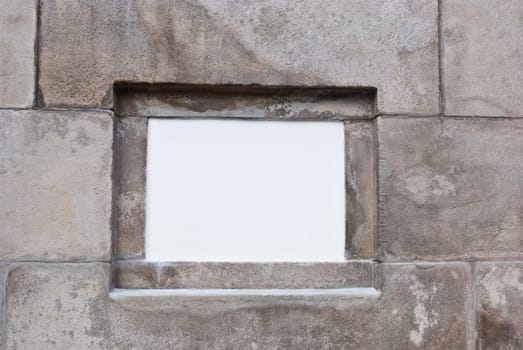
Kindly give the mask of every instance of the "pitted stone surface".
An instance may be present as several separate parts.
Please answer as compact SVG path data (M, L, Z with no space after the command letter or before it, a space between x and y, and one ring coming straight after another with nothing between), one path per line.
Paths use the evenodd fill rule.
M108 297L108 264L25 264L11 269L8 282L7 348L32 349L45 347L62 348L100 348L123 349L135 348L204 349L249 349L258 348L315 349L342 348L346 345L353 349L466 349L469 344L468 322L470 285L469 265L460 263L431 265L395 264L384 266L382 293L380 299L360 297L344 301L337 307L313 300L294 302L288 298L282 302L281 297L262 299L259 306L242 306L243 297L225 299L218 297L179 297L145 292L141 295L118 298Z
M112 130L112 116L110 112L36 111L20 111L2 110L0 114L0 207L0 260L40 260L109 259L111 238L110 225L111 206Z
M382 112L438 113L439 96L438 81L437 0L383 2L379 0L339 0L327 2L305 1L301 2L268 0L260 1L206 0L197 2L157 0L96 1L44 0L42 6L40 53L40 85L46 105L110 106L112 102L112 85L114 81L143 82L172 82L198 84L236 84L350 86L373 86L378 88L378 109Z
M37 20L37 0L26 0L22 1L14 0L2 0L0 12L0 107L29 107L33 105L34 96L35 66L34 57Z
M523 202L523 184L521 177L523 170L523 119L493 119L381 118L378 122L379 135L380 231L381 254L387 259L409 258L448 259L471 257L523 257Z
M443 68L445 111L447 115L499 116L523 117L523 46L523 6L521 0L442 0Z
M478 287L477 308L478 350L491 349L505 349L514 350L523 348L523 315L520 308L523 303L523 262L485 262L477 264L477 280Z
M108 292L109 264L43 264L32 266L22 264L17 266L13 265L8 277L7 298L7 334L6 345L8 349L103 349L107 348L108 341L106 337L111 331L109 325L104 322L106 318L103 301ZM103 331L98 327L106 327Z
M115 288L132 289L147 288L192 289L309 289L370 288L374 288L376 262L358 260L339 263L248 263L210 263L190 262L158 263L143 261L129 261L113 262L112 267L113 284Z
M117 118L115 132L115 189L115 227L113 235L113 257L117 259L128 258L143 258L145 249L145 200L147 136L147 118L131 118Z
M377 153L374 123L370 122L345 122L345 135L346 189L347 193L346 202L347 209L346 218L347 251L355 258L365 258L374 257L376 253L377 217L377 181L376 177Z

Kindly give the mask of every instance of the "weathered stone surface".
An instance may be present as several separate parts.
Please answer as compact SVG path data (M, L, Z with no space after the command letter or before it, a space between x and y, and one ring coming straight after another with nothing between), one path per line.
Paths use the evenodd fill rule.
M369 119L373 118L376 93L375 89L327 88L312 88L270 87L250 86L246 88L237 86L190 86L178 84L167 84L141 85L136 86L128 85L115 88L114 104L116 113L120 116L143 116L166 117L210 118L285 119L321 119L330 120Z
M471 341L470 308L471 303L470 266L464 263L422 263L416 264L406 263L382 264L383 283L382 288L382 300L380 304L379 321L376 328L371 326L367 331L367 336L379 337L381 342L379 349L468 349Z
M115 161L115 228L113 236L113 257L117 259L126 258L143 258L145 250L145 213L147 134L147 118L116 118L115 149L116 154Z
M521 0L442 0L443 72L445 107L445 112L450 115L503 116L516 116L523 117L523 49L523 8Z
M125 261L113 263L112 268L113 285L117 288L169 288L202 289L208 288L221 289L306 289L319 288L323 289L344 288L357 288L374 287L376 262L359 260L340 263L204 263L195 262L163 263Z
M106 349L109 341L106 337L111 331L110 325L104 322L107 316L104 307L104 301L108 292L109 264L59 264L50 263L30 266L24 264L12 267L8 277L7 298L7 329L6 344L8 349Z
M499 349L514 350L523 348L523 314L520 309L523 302L523 262L486 262L477 264L477 320L478 338L477 342L478 350L491 349Z
M33 105L34 96L35 66L34 58L36 31L36 16L37 0L31 0L19 1L17 0L3 0L1 4L0 17L0 107L29 107Z
M379 137L380 252L386 259L409 258L446 259L473 257L523 257L523 184L521 177L523 170L523 119L493 119L383 118L378 121Z
M346 186L347 194L346 201L347 211L346 216L347 252L353 257L366 258L375 256L377 221L377 182L376 175L377 157L376 152L377 148L374 133L374 124L370 122L345 122L345 140L346 146L345 150L346 172Z
M110 106L112 102L112 85L114 81L149 82L172 82L198 84L236 84L349 86L353 87L372 86L378 88L378 109L382 112L404 112L437 113L438 107L437 0L412 1L402 0L384 3L379 0L340 0L328 2L306 1L302 2L271 0L260 1L206 0L197 2L157 0L96 1L44 0L42 6L40 53L40 85L46 105L73 105Z
M108 294L108 266L104 264L42 264L22 265L13 269L8 277L8 348L29 349L48 347L63 349L104 348L119 349L140 348L199 349L253 349L260 348L311 349L348 348L355 349L466 349L469 344L470 271L467 264L458 263L429 265L393 264L384 266L381 297L359 295L347 296L339 300L274 296L261 297L204 295L182 296L167 292L114 293Z
M110 112L36 111L20 111L2 110L0 114L0 207L0 260L36 260L109 259L111 235L110 228L111 202L112 132L112 116Z

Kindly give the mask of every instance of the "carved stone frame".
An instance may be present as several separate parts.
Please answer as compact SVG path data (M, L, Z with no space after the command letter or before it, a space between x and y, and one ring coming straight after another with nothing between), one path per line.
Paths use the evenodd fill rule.
M374 265L372 259L376 257L377 211L377 181L376 176L377 142L374 122L376 90L372 88L250 86L226 86L163 84L115 84L115 101L114 161L113 180L113 236L112 271L114 287L130 289L167 288L233 288L238 289L277 288L327 288L372 287L374 283ZM345 130L346 228L346 263L241 263L215 263L175 262L155 263L145 262L145 211L147 128L148 121L150 117L187 118L225 118L279 120L334 120L343 121Z

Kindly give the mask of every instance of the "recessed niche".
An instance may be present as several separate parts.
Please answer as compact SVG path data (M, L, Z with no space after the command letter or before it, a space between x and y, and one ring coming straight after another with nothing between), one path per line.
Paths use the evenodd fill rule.
M344 132L343 123L338 121L296 121L185 119L149 118L147 141L145 259L151 261L242 261L247 262L296 261L343 261L345 257L345 187Z

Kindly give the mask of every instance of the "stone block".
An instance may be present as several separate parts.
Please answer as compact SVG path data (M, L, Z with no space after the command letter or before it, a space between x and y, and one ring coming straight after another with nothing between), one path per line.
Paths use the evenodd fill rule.
M0 107L19 107L17 108L29 107L33 106L35 85L35 43L37 27L37 0L26 0L22 1L14 0L3 0L1 4L0 17L0 47L2 48L0 52Z
M377 229L377 181L376 177L377 157L377 147L374 126L372 122L345 122L346 189L347 193L346 202L347 209L346 216L346 247L351 256L355 258L367 258L375 256L375 252Z
M265 348L310 349L346 348L357 349L466 349L470 344L470 309L470 267L463 263L439 264L388 264L383 267L382 293L379 297L360 295L307 297L259 295L255 296L198 294L181 296L169 291L162 292L142 290L132 293L118 291L108 292L108 264L78 263L74 264L19 264L9 273L7 303L7 348L27 349L42 348L100 348L123 349L135 348L204 349L260 349Z
M115 149L116 153L115 162L115 228L113 238L113 258L119 259L126 258L144 258L145 243L145 200L147 140L147 118L130 118L116 118Z
M0 207L0 260L45 260L110 259L111 227L110 223L112 196L112 114L107 112L49 111L20 111L2 110L0 114Z
M523 183L520 178L523 171L523 120L482 118L478 119L434 118L382 118L378 121L379 137L379 179L380 243L381 255L386 259L420 258L429 260L466 258L523 257L522 241L523 223Z
M13 265L8 277L7 298L7 318L6 349L106 349L109 342L108 336L111 332L111 326L105 322L107 318L104 301L109 290L109 263L89 264L66 263L62 264L48 263L32 265L20 264Z
M478 350L491 349L523 349L523 315L520 308L523 303L523 262L489 262L479 263L476 268L477 284L477 327L478 333L477 346Z
M453 115L523 117L523 75L521 67L523 67L523 8L521 0L442 0L443 73L445 114Z
M185 289L311 289L370 288L374 287L376 263L359 260L340 263L237 263L192 262L160 263L141 261L137 262L131 261L113 262L112 269L113 284L116 288L137 289L142 288Z
M435 113L439 112L437 0L383 2L379 0L337 0L326 3L309 0L302 2L273 0L240 2L231 0L206 0L196 3L179 0L173 1L164 0L144 1L136 0L116 1L44 0L42 4L40 54L40 87L46 105L112 106L114 81L158 83L218 84L302 86L323 86L374 87L378 89L378 108L380 112Z

